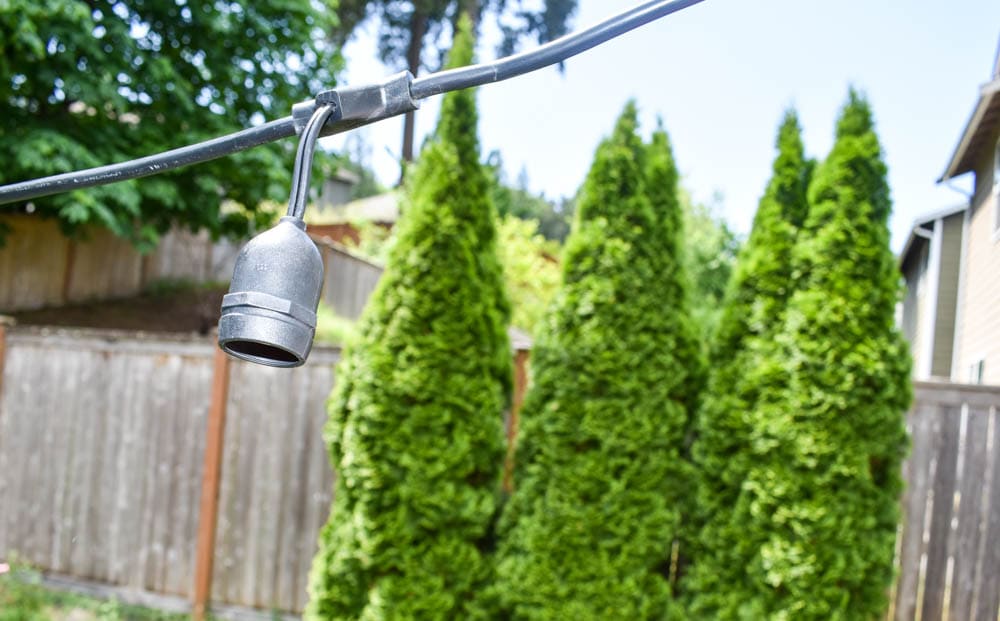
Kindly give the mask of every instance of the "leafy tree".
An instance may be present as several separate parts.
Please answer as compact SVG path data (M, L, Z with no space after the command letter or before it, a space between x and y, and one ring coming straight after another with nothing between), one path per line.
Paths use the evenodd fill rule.
M890 247L887 221L892 209L886 169L868 101L852 90L838 120L835 144L826 161L817 170L809 190L809 212L791 256L797 285L788 302L784 323L773 347L761 354L759 367L784 372L783 386L765 385L752 419L754 458L732 518L745 534L741 547L750 553L744 582L727 586L742 618L873 620L883 615L893 574L893 557L901 482L900 468L907 444L903 415L911 400L909 352L894 323L894 310L899 294L899 277Z
M682 190L680 194L684 216L684 229L683 250L686 266L691 276L691 306L693 315L698 326L706 354L721 317L721 311L726 291L740 247L740 241L724 220L717 215L711 206L694 202L689 193Z
M807 213L807 190L811 165L805 156L798 119L794 111L787 111L778 132L772 177L759 205L750 236L741 253L722 308L719 328L713 345L710 385L698 416L693 454L699 480L697 499L698 516L693 527L701 531L695 541L688 542L687 554L696 559L683 584L691 603L690 613L697 618L736 618L741 601L733 597L729 586L742 580L745 564L739 557L745 527L732 519L732 513L748 470L756 459L752 450L750 420L763 392L781 388L784 377L781 368L760 367L761 345L767 347L781 328L786 306L794 286L791 259L796 239Z
M507 290L510 296L512 311L512 325L532 333L540 323L559 286L560 279L559 244L546 239L539 234L537 221L524 220L511 216L500 219L499 230L499 248Z
M261 119L287 115L291 104L332 83L332 72L341 64L321 36L336 24L330 1L284 0L280 3L160 0L11 0L0 4L0 182L6 183L129 159L242 129ZM68 232L91 221L103 224L119 235L148 244L175 222L218 232L241 232L262 198L287 199L291 145L272 146L146 179L34 200L30 209L58 219ZM234 200L247 210L219 214L222 199Z
M566 245L562 288L537 337L533 354L535 379L524 406L516 461L515 490L501 518L495 591L505 618L539 620L660 619L675 612L669 580L672 543L680 521L679 498L691 488L680 458L685 430L701 384L702 365L694 327L688 312L679 246L681 217L676 192L677 175L665 133L659 132L649 148L636 136L636 105L628 103L611 136L600 145L582 191L574 229Z
M569 231L572 212L572 205L564 201L557 204L541 195L532 194L528 186L527 170L522 169L515 186L509 184L504 173L501 155L498 151L494 151L488 157L485 165L493 181L493 198L499 215L503 217L510 215L525 220L536 220L538 231L547 239L563 242Z
M332 515L322 533L311 577L307 619L463 619L477 617L476 596L490 580L491 567L487 557L491 523L497 506L504 450L502 415L511 383L509 343L505 332L509 311L496 252L496 234L487 178L479 163L474 93L466 90L445 96L435 139L425 149L409 186L409 200L384 274L359 324L360 336L348 346L331 400L327 437L338 476ZM451 64L460 65L471 61L473 45L470 22L464 19L452 53Z
M385 192L386 188L379 183L372 166L371 157L371 145L363 139L363 134L359 132L354 132L347 137L343 152L336 162L340 167L356 175L358 179L351 192L350 199L355 200L372 196Z
M520 40L532 37L542 44L566 33L569 21L577 6L577 0L545 0L540 8L531 8L505 0L415 0L411 2L400 2L396 0L339 0L340 24L332 30L333 40L339 44L345 43L363 22L376 18L379 23L379 55L385 64L407 69L416 76L426 64L425 50L429 40L436 42L451 28L461 12L470 15L475 26L482 14L493 13L503 36L498 52L506 55L514 52ZM405 162L413 161L414 143L414 115L411 111L405 118L402 157Z

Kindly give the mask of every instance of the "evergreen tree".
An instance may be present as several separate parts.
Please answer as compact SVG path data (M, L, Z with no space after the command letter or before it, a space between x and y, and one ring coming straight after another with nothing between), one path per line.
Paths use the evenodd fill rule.
M740 605L741 618L875 620L883 615L893 574L893 555L902 480L900 471L907 444L903 417L911 399L909 352L893 321L900 279L889 246L888 220L891 203L886 170L868 102L852 90L838 121L835 144L825 163L818 168L809 191L809 212L791 259L798 284L788 303L783 329L761 366L787 369L784 387L764 387L777 398L763 400L754 413L752 445L756 454L733 519L756 546L747 565L747 582L729 590Z
M781 367L760 366L761 346L768 347L780 327L793 286L791 258L796 238L807 212L807 187L812 165L805 157L797 115L787 110L778 132L772 177L761 200L748 241L743 248L726 295L712 353L712 374L704 403L698 415L693 455L698 477L697 510L692 530L699 531L695 540L687 542L685 554L696 559L684 582L684 592L691 601L690 613L699 618L733 617L740 602L729 593L729 586L743 578L745 563L740 558L748 544L742 524L734 522L732 512L753 459L751 440L750 416L760 402L762 393L782 386L784 374Z
M541 328L533 353L534 383L526 399L516 457L515 490L500 520L496 592L505 618L539 620L661 619L674 612L669 579L672 546L680 519L678 498L689 491L681 459L683 437L703 374L678 256L681 217L676 194L676 172L665 134L659 133L648 149L638 138L636 105L629 102L610 137L600 145L582 191L574 227L566 246L562 289Z
M496 247L495 217L486 176L479 163L476 107L473 91L446 94L435 138L427 145L414 172L397 242L390 254L387 268L362 319L359 338L347 348L331 401L327 435L337 479L332 517L323 530L311 577L308 619L461 619L475 617L476 597L490 581L491 570L485 552L491 541L490 528L497 506L504 451L502 415L510 385L510 351L505 329L509 314ZM472 60L473 43L469 21L465 19L452 51L451 66L467 64Z

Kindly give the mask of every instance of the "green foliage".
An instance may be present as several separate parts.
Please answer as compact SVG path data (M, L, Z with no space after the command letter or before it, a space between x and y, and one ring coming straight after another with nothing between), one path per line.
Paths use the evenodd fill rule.
M744 524L733 521L732 512L749 469L757 458L751 445L751 419L763 392L780 389L784 378L781 365L761 366L761 348L768 348L782 326L786 306L793 289L792 251L807 212L807 190L811 166L805 157L798 120L793 111L787 111L778 132L772 177L760 202L749 239L741 251L722 309L712 354L712 373L706 397L698 416L693 454L699 477L695 529L701 530L697 539L686 543L687 553L696 560L684 581L684 592L691 600L690 612L697 618L734 618L742 602L734 596L729 586L742 579L746 561L739 556L746 553Z
M19 564L15 564L4 573L0 573L0 621L49 621L53 619L72 619L78 621L180 621L187 619L187 615L169 613L138 606L126 604L116 600L98 600L71 593L53 591L44 587L39 573Z
M739 240L728 226L724 219L718 216L710 205L694 202L688 193L682 190L679 194L684 214L684 228L683 251L686 266L692 280L691 295L691 307L706 354L721 317L723 302L740 246Z
M545 0L538 8L512 4L507 0L423 0L419 2L403 3L392 0L340 0L338 12L341 21L331 32L334 41L342 45L371 17L379 21L379 54L382 61L388 65L418 69L409 65L408 56L414 48L423 51L427 37L439 47L438 60L443 59L448 48L439 44L442 34L451 27L461 13L471 14L477 23L480 15L490 13L495 16L502 36L498 51L503 55L514 53L521 39L533 38L540 44L559 37L567 32L569 21L577 6L577 0Z
M557 243L545 239L538 233L538 223L532 220L524 220L509 215L499 220L499 249L507 290L510 296L512 312L512 325L532 333L540 323L560 284L559 247Z
M524 220L508 215L497 220L498 250L506 287L510 300L512 325L532 333L541 320L560 283L560 262L561 248L558 243L544 238L539 232L539 223L533 220ZM375 262L385 263L398 239L395 231L370 223L355 223L360 238L358 243L350 245L351 250Z
M491 524L499 502L499 484L504 452L502 416L511 384L511 358L506 331L509 309L504 292L488 181L479 163L474 93L465 91L446 94L435 139L425 149L408 185L409 197L385 271L339 368L326 433L337 478L333 511L321 538L310 581L311 600L306 611L307 619L464 619L477 617L478 595L492 577L488 556ZM464 64L472 59L472 38L467 21L452 51L452 64Z
M340 168L357 175L358 181L351 190L350 201L373 196L384 192L388 190L378 182L371 164L371 145L366 142L360 133L356 132L349 135L345 143L344 150L337 163Z
M317 322L314 341L318 344L341 345L348 343L355 333L356 327L355 322L339 315L322 300L317 309Z
M537 337L533 354L534 381L524 406L516 458L515 490L501 518L495 594L506 618L540 620L660 619L676 613L669 580L672 545L680 522L680 498L690 490L687 472L680 458L690 413L696 405L704 366L688 309L679 245L681 216L676 195L676 172L665 133L658 132L651 146L644 146L636 134L636 108L629 103L611 136L599 146L580 198L575 225L566 245L562 288Z
M370 221L356 221L351 223L358 233L359 239L356 243L349 239L344 240L345 245L352 251L374 262L383 264L387 261L393 247L398 239L395 228L390 229Z
M564 201L556 204L542 196L536 195L528 190L527 170L522 170L515 186L510 185L505 178L501 156L498 151L493 151L487 159L486 166L493 182L493 201L501 218L509 215L525 220L536 220L538 232L548 239L563 242L569 232L572 213L572 204Z
M758 405L751 417L753 459L731 522L743 531L739 556L746 559L744 581L726 586L741 618L875 620L883 615L893 574L892 563L902 481L900 468L907 444L903 415L911 400L909 352L894 323L894 310L899 294L899 277L890 247L887 221L891 208L886 168L867 101L852 90L838 122L835 144L826 161L816 171L808 192L809 210L790 258L797 287L788 299L784 322L771 347L763 349L757 362L762 381Z
M332 83L332 71L340 62L320 37L336 23L331 1L281 0L274 2L176 2L172 0L7 0L0 5L0 182L5 183L125 160L242 129L259 120L285 115L291 104ZM68 233L87 223L98 223L146 248L174 222L219 233L243 233L263 198L286 199L293 144L258 148L242 154L145 179L34 200L35 212L58 219ZM237 212L220 213L219 206L227 198L245 207Z

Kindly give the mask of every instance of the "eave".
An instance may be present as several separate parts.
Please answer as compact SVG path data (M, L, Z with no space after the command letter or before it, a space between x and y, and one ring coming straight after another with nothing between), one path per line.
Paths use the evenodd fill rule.
M1000 77L981 87L978 101L957 145L946 169L937 182L942 182L974 170L983 149L992 147L988 142L996 127L1000 126Z

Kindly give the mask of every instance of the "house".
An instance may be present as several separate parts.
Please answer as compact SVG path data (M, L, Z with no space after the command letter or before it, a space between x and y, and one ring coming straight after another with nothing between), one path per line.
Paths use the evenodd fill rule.
M972 114L939 181L946 182L969 173L974 175L974 188L967 204L918 219L912 229L899 262L909 291L904 302L901 322L904 333L909 337L914 355L914 374L917 379L948 378L956 382L1000 385L1000 53L998 49L991 80L980 87Z
M955 330L955 351L952 380L974 383L1000 384L1000 262L1000 166L1000 50L998 50L991 81L982 86L971 117L940 181L944 182L971 172L975 177L974 189L965 216L965 239L960 278L958 309Z
M342 168L337 170L330 176L323 180L321 189L311 208L321 212L331 209L349 202L355 188L361 179L358 175L348 170Z
M360 226L367 224L375 225L387 231L394 227L400 216L400 192L394 190L320 210L306 210L305 219L310 234L319 238L328 238L335 242L350 246L360 242Z
M926 380L932 378L946 381L951 379L954 354L955 328L965 216L967 205L962 205L920 217L913 223L898 264L906 282L906 295L902 307L901 328L911 347L914 363L914 378Z

